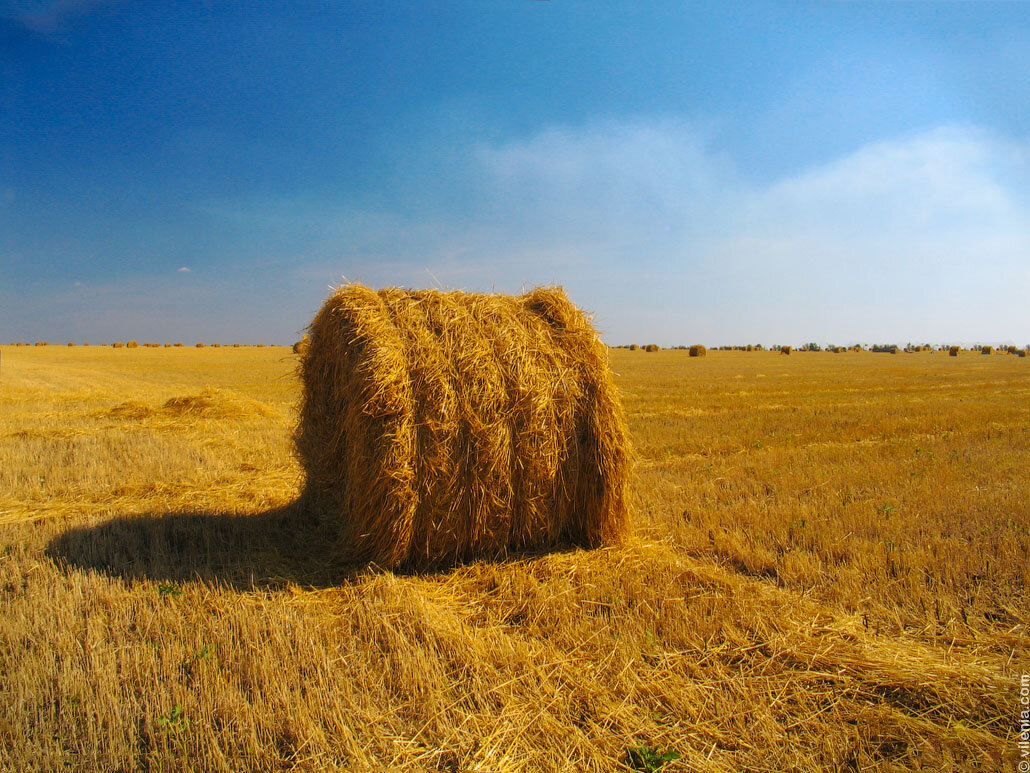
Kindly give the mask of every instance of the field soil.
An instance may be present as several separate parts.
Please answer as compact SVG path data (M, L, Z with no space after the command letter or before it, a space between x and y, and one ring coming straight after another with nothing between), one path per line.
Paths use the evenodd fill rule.
M685 351L611 351L635 449L633 537L625 548L523 555L426 574L341 569L325 549L333 536L304 518L295 505L304 481L290 446L298 396L295 354L283 347L121 349L51 346L0 350L0 771L259 770L552 771L1016 770L1021 680L1030 668L1030 361L1009 355L719 352L691 359Z

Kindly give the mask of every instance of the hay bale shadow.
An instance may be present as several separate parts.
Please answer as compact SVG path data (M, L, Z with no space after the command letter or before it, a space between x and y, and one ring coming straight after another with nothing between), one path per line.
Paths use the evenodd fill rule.
M345 583L359 567L343 566L333 560L328 547L334 538L324 527L303 516L298 503L252 515L211 512L155 513L117 517L97 525L72 527L51 540L45 553L58 564L129 580L145 580L165 582L201 582L224 585L239 589L275 588L293 584L322 587Z
M179 583L198 582L231 587L238 590L277 589L293 585L321 588L343 585L371 572L386 571L373 564L343 564L332 547L339 534L330 526L306 513L304 497L290 505L251 515L213 512L164 512L115 517L100 524L72 527L50 540L44 553L58 564L73 569L92 571L121 579ZM556 546L508 552L489 558L479 558L432 570L397 566L392 573L402 576L446 575L455 568L481 562L504 564L541 558L549 554L580 550L573 545Z

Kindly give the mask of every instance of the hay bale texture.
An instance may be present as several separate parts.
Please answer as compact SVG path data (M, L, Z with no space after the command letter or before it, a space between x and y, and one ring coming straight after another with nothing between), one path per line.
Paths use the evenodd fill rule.
M449 565L477 557L494 558L515 551L568 544L595 547L620 543L629 531L628 484L631 464L627 425L609 368L607 351L585 315L557 288L536 289L522 297L390 288L377 291L352 283L336 290L310 324L310 341L300 360L304 402L294 441L306 474L305 507L338 527L337 556L346 562L421 569Z

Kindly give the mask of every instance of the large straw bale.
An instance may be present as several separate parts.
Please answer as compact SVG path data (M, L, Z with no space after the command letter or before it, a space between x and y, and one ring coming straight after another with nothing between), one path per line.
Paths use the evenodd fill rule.
M300 365L304 393L296 446L306 477L305 506L339 528L337 555L346 562L421 569L569 543L588 547L617 544L627 535L630 456L627 425L608 365L608 353L586 317L559 288L537 289L522 297L390 288L377 291L352 283L336 290L315 317Z

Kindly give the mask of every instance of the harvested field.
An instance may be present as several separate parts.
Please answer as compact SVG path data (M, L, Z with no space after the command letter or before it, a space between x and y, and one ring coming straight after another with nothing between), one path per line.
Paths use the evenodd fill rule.
M303 478L291 445L299 387L291 348L4 347L0 393L0 770L640 770L669 751L662 771L1011 769L1015 767L1019 674L1030 672L1030 439L1030 372L1025 358L906 354L710 351L701 359L679 350L609 352L637 457L631 493L635 529L626 547L525 554L426 573L342 572L325 551L330 536L295 512Z

